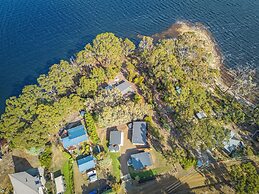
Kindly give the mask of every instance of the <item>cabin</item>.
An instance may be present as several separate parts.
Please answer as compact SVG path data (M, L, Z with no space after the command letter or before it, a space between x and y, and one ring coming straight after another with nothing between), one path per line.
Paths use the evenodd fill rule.
M13 190L15 194L43 194L44 192L44 181L45 179L41 177L39 170L40 169L29 169L28 171L18 172L20 173L9 174L9 178L10 178L13 188Z
M199 111L201 112L198 112L195 114L197 118L201 120L202 119L207 117L207 116L203 111Z
M134 92L134 90L132 88L130 83L126 81L124 81L122 82L116 86L114 87L116 88L120 91L122 95L124 95L130 92Z
M64 148L70 151L74 150L79 144L88 140L88 136L85 130L83 125L80 125L73 128L69 129L64 132L66 132L66 136L61 139L61 141L63 145Z
M151 154L148 152L140 152L142 153L132 154L130 157L129 162L128 160L128 165L132 166L134 169L135 170L141 170L148 167L152 166L153 163L152 160Z
M117 152L119 151L121 146L123 146L124 137L124 133L120 131L111 131L110 134L109 148L110 152Z
M230 155L239 148L242 148L244 146L242 142L238 137L237 139L237 135L232 131L231 130L230 136L231 137L227 140L223 142L224 147L224 151L228 154Z
M65 191L65 187L64 180L62 175L59 176L54 179L54 180L56 188L56 194L63 194Z
M146 122L140 121L135 121L137 122L133 122L128 125L129 129L133 130L132 131L132 140L131 138L132 144L137 145L143 146L147 144L147 126Z
M96 165L96 160L92 155L88 155L90 156L87 156L77 160L77 164L80 172L82 173L90 171L94 169L95 169Z

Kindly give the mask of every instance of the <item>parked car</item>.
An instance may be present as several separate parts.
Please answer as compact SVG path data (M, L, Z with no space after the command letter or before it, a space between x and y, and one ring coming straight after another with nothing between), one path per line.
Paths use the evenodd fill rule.
M89 182L94 182L98 180L97 177L96 170L92 170L92 171L87 172L87 174Z

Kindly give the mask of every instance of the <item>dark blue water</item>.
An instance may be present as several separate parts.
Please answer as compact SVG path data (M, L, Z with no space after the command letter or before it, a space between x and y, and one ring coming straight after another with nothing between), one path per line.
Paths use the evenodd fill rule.
M6 98L12 95L17 95L25 84L35 83L39 74L46 73L49 66L63 58L67 58L81 49L99 33L107 31L114 32L117 36L129 37L134 40L137 34L150 35L164 30L177 20L189 20L193 22L201 22L208 26L211 31L218 42L225 57L225 63L231 67L250 65L255 66L259 64L259 0L143 0L2 0L0 6L0 112L2 112Z

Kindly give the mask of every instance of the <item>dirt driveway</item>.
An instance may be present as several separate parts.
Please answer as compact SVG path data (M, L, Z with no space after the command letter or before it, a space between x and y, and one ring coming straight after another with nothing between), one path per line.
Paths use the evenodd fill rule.
M124 139L123 146L121 146L120 151L121 157L120 155L121 170L122 176L129 174L127 162L130 157L131 154L134 154L139 152L136 147L136 146L132 144L131 139L132 130L129 130L127 125L119 125L121 126L117 126L117 128L118 130L123 132L124 134Z

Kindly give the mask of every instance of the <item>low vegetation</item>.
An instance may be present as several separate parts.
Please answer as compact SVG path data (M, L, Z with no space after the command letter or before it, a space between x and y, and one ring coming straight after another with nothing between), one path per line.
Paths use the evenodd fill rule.
M74 188L73 171L73 161L70 159L66 161L61 171L62 171L63 176L64 174L64 178L66 185L66 189L65 194L69 194L74 193Z
M120 155L119 153L109 153L109 157L111 158L112 162L112 175L116 178L116 182L119 182L121 177L120 163L119 159Z
M130 167L129 170L130 168L130 173L131 177L139 183L140 183L151 180L152 180L156 178L154 177L160 173L159 170L155 169L146 170L138 171L134 171L134 169Z
M44 168L49 169L51 165L52 159L52 150L51 146L46 146L44 151L39 155L39 159L41 166L46 167Z

